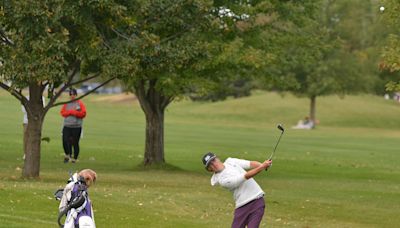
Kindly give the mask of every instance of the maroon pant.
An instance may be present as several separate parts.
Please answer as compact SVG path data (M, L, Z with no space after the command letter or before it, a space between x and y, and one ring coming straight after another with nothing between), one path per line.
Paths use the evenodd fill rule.
M232 224L232 228L245 228L246 226L249 228L258 228L264 214L265 205L264 198L260 198L252 201L239 208L235 209L234 215L234 219Z

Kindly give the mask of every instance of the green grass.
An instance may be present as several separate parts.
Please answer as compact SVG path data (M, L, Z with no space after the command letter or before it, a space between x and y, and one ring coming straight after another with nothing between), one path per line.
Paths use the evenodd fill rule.
M400 222L400 172L399 168L400 154L400 104L373 96L349 96L344 99L333 97L317 98L317 114L321 124L313 131L293 130L289 128L308 113L308 99L301 99L288 95L283 97L273 93L256 92L252 97L215 103L195 103L185 100L171 104L166 113L165 128L165 150L168 170L143 170L139 166L143 158L144 140L144 116L137 102L102 102L103 96L93 96L84 99L89 113L84 122L84 137L81 142L80 162L76 164L62 164L61 127L62 119L57 108L49 112L46 118L43 135L51 138L50 143L42 142L41 180L21 180L22 156L22 116L20 104L12 97L0 91L0 227L56 227L58 202L51 196L56 189L64 186L69 170L73 171L88 168L96 170L99 176L98 182L89 191L94 204L97 227L229 227L232 219L233 202L231 193L224 189L210 187L210 174L205 171L201 163L201 156L208 151L216 152L223 158L230 156L262 161L269 155L280 133L274 126L281 121L287 128L277 152L272 169L255 177L266 193L267 208L261 227L397 227Z

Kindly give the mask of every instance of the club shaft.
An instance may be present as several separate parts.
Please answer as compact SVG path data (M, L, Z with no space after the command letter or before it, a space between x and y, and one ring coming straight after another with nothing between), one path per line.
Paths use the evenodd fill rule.
M268 159L269 160L271 160L275 153L277 147L280 141L283 134L283 131L282 131L276 144L272 153Z

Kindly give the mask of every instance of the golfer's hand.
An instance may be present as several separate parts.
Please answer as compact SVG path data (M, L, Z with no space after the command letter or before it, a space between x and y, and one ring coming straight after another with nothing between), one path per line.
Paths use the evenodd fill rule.
M266 160L260 165L266 170L272 165L272 160Z

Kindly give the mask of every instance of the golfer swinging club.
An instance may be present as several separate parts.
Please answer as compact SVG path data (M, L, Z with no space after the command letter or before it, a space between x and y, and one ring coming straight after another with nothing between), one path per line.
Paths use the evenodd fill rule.
M212 153L208 153L203 156L202 161L208 171L214 173L211 179L211 186L219 185L232 191L235 202L235 208L234 217L232 225L232 228L243 228L247 226L249 228L258 228L264 214L265 204L263 196L265 195L263 191L253 178L257 174L271 166L273 160L267 160L262 163L255 161L251 161L234 158L227 158L223 164L216 155Z

